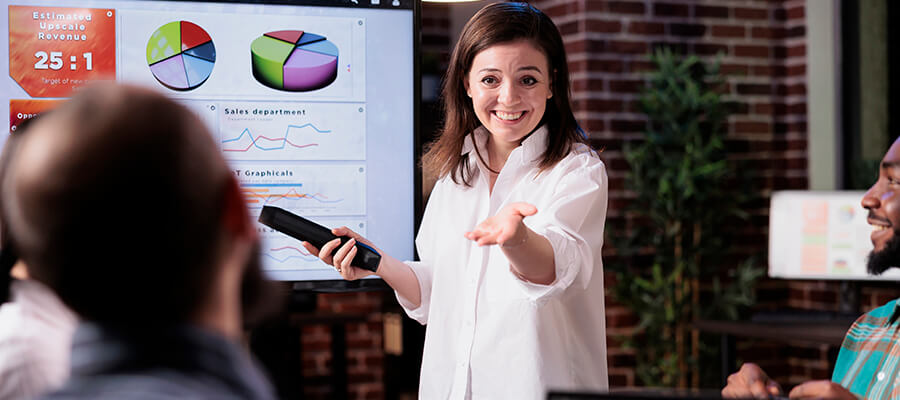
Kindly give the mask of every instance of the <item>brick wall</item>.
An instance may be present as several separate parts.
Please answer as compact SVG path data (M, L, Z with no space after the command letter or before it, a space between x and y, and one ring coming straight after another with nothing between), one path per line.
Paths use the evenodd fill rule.
M383 294L378 292L362 292L358 293L328 294L318 294L316 313L347 317L352 320L345 324L347 389L347 399L380 399L385 397L384 374L383 327L382 322ZM331 392L330 379L333 373L331 354L332 336L329 323L303 323L306 314L294 314L292 322L301 326L302 370L304 399L330 399L339 397Z
M742 229L734 247L735 255L765 254L767 240L768 199L772 190L808 188L808 156L805 0L630 0L534 0L533 4L551 16L564 36L569 59L576 116L596 144L606 149L602 155L608 166L610 182L609 235L617 235L616 229L626 226L622 211L628 199L623 187L627 166L621 152L624 141L639 140L646 123L635 103L646 72L651 66L645 55L656 46L669 46L685 54L695 54L710 60L721 52L723 72L728 74L727 98L737 103L738 112L730 118L727 145L732 158L749 162L761 175L757 182L761 198L751 213L749 228ZM776 378L789 385L805 380L831 377L828 348L800 344L784 345L752 341L739 344L739 357L771 366ZM761 307L792 307L815 310L837 310L839 284L835 282L763 280L758 291ZM632 333L636 319L629 311L608 298L607 308L610 384L616 387L637 385L633 371L634 359L632 351L622 348L614 336ZM888 284L860 284L862 312L896 297L900 291ZM616 260L614 249L606 248L603 255L608 262ZM614 283L613 276L607 275L607 287Z

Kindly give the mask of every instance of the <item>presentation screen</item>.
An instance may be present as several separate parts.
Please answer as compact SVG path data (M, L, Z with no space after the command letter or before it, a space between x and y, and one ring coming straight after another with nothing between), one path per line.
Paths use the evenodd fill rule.
M346 226L374 241L383 250L399 259L413 258L415 175L416 33L414 0L343 0L227 2L64 0L4 0L0 29L9 35L0 44L6 57L0 57L0 69L5 77L0 102L12 132L25 120L60 103L84 85L107 79L154 88L192 109L205 122L242 187L254 220L264 205L278 206L329 227ZM321 281L341 279L334 269L307 253L297 241L259 224L264 267L273 279L293 281Z
M770 207L769 272L770 277L794 279L880 280L900 280L900 270L892 269L879 276L869 275L866 268L868 256L873 247L870 237L873 229L867 222L868 211L861 206L861 200L865 192L861 191L782 191L773 193Z

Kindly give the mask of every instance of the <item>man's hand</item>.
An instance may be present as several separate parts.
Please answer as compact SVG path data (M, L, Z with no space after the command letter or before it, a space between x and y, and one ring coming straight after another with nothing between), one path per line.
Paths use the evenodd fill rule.
M855 400L858 398L845 388L838 384L828 380L820 380L818 381L812 381L804 383L793 388L788 396L792 399L840 399Z
M777 383L769 378L756 364L750 363L745 363L738 372L730 375L727 380L727 385L722 391L722 396L726 398L750 398L767 399L773 396L778 396L782 394L782 389Z

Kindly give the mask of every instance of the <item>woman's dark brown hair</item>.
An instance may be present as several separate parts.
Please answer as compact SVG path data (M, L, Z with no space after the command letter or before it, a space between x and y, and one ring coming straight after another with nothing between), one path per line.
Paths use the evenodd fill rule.
M495 3L485 7L468 21L452 53L449 67L443 83L442 93L444 112L444 124L438 140L432 144L423 158L423 166L427 175L441 178L449 174L455 183L471 186L467 156L461 155L464 142L480 124L465 90L464 83L476 55L482 51L494 45L520 40L527 40L546 55L549 64L552 98L548 99L546 110L541 123L547 125L548 131L547 147L541 158L539 166L542 171L548 169L564 158L574 144L587 142L577 124L570 105L568 68L564 47L560 33L550 18L536 8L526 3Z

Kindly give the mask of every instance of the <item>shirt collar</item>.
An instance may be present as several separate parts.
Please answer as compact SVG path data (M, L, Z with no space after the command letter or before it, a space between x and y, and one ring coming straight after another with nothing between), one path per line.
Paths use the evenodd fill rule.
M546 125L542 125L524 139L519 149L522 151L522 159L528 161L535 160L543 154L547 146L547 141L548 129ZM479 126L468 136L469 140L465 140L462 149L461 154L465 155L473 151L476 143L480 151L484 154L486 144L490 133L485 127Z

